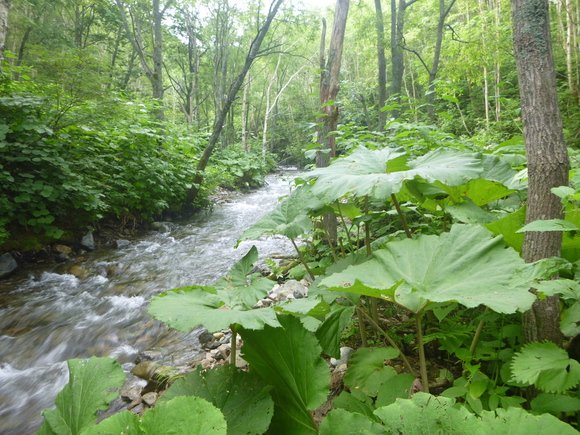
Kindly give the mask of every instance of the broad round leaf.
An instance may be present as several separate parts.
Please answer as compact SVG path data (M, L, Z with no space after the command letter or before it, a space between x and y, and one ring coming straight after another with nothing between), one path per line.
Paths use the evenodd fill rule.
M451 150L439 149L411 161L407 161L406 153L400 149L385 148L381 150L369 150L363 146L359 146L351 155L336 160L328 167L315 170L308 175L319 178L311 190L324 202L331 202L351 193L359 197L368 196L375 200L384 200L400 191L404 182L419 177L429 182L439 181L452 186L464 184L471 179L477 178L483 170L481 159L470 154L460 153Z
M237 323L248 329L262 329L266 324L275 327L279 326L275 313L271 307L245 311L228 309L218 295L209 293L202 288L193 286L175 290L164 293L154 298L149 307L149 314L153 317L164 322L173 328L187 333L199 325L204 325L211 333L228 328L231 324Z
M95 424L97 418L96 411L107 409L108 404L117 396L119 392L113 392L109 390L122 386L125 379L125 375L121 366L113 358L101 358L93 357L87 360L73 359L68 361L70 379L66 386L58 394L55 401L56 409L44 410L45 421L39 433L74 434L78 434Z
M372 434L381 435L387 433L385 427L377 423L370 420L362 414L349 412L343 409L335 409L328 414L320 425L320 434L323 435L374 435Z
M511 282L515 271L526 264L514 250L507 248L500 237L495 237L487 230L481 227L466 225L454 225L450 232L437 236L433 235L389 243L385 249L375 251L371 260L363 264L349 267L341 273L336 273L320 282L331 290L345 291L379 297L392 301L414 312L419 312L430 302L443 302L456 301L467 307L474 307L483 304L500 313L512 313L518 310L524 311L530 308L536 296L529 292L529 283L520 282L516 286Z
M267 430L271 420L275 404L269 394L271 387L267 385L253 372L246 372L230 364L226 364L213 370L201 371L201 367L175 382L162 397L160 401L167 401L179 396L186 396L193 395L203 398L221 410L227 422L228 430L228 435L238 435L262 434Z
M193 435L218 435L227 433L227 426L224 417L220 411L209 402L201 398L193 396L180 396L166 402L160 402L153 408L145 412L142 419L141 426L145 433L149 434L164 435L180 435L184 434Z

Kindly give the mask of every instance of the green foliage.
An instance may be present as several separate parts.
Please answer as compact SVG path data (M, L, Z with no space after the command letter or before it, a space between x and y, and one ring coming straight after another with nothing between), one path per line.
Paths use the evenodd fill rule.
M274 310L270 307L258 310L252 310L253 306L261 299L265 297L275 283L257 274L251 274L252 267L258 256L257 251L254 245L241 260L237 262L226 276L216 282L214 286L191 286L167 291L154 298L149 307L149 312L151 316L166 323L173 328L183 331L189 331L199 325L205 326L209 331L213 332L228 328L231 324L238 324L249 329L262 329L266 324L275 327L279 326Z
M321 208L323 204L312 196L309 185L302 185L293 191L290 196L278 204L276 208L267 214L242 234L238 242L250 239L257 239L265 234L278 234L293 239L313 229L313 225L311 220L308 215L308 212Z
M315 170L310 175L319 179L313 188L313 193L326 202L331 202L353 192L357 197L368 196L375 200L383 201L401 190L404 182L419 177L428 182L441 181L451 186L464 184L469 179L478 177L483 170L480 158L472 155L441 149L409 161L405 152L400 149L385 148L381 150L371 151L360 145L351 155L334 161L329 167Z
M265 382L273 386L272 395L275 405L274 417L268 433L316 434L317 430L310 412L320 406L326 400L330 378L326 361L320 357L321 349L313 335L303 327L299 320L291 316L279 316L280 328L274 328L267 326L262 330L252 330L242 329L241 333L244 343L242 351L250 366Z
M70 379L68 383L58 395L55 401L56 409L44 411L44 423L38 433L44 435L63 435L67 434L74 435L79 435L96 423L97 416L96 412L107 408L108 404L117 396L119 392L112 392L107 390L122 386L125 376L121 367L114 359L93 357L88 360L82 360L76 359L68 361Z
M351 266L344 271L326 278L321 282L331 290L339 290L383 298L396 303L414 312L420 312L431 302L442 302L457 301L466 307L475 307L483 303L498 312L508 313L528 309L536 298L528 292L529 285L512 286L511 280L516 270L523 266L524 262L515 251L507 249L500 238L492 238L488 231L480 227L464 225L454 225L449 233L445 233L440 236L422 236L416 239L389 243L385 249L375 251L373 259L357 266Z
M527 385L533 385L547 393L563 393L577 386L580 382L580 364L577 360L570 359L566 352L553 343L549 342L535 342L524 346L515 356L512 363L512 379L517 382Z
M211 403L223 413L227 423L227 435L250 434L262 434L267 430L272 417L274 404L269 394L271 387L266 385L254 372L246 372L231 365L225 365L212 370L202 372L200 367L195 371L191 372L184 378L178 379L161 398L161 403L179 396L196 396L204 399Z
M239 145L233 145L212 156L210 163L220 168L220 177L215 182L220 184L223 187L246 188L255 188L264 185L264 176L277 166L272 155L263 156L261 151L253 150L249 152L244 151Z

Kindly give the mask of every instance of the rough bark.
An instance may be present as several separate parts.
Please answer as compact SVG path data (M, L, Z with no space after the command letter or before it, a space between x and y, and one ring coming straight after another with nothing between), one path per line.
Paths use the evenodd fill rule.
M548 0L512 0L512 8L514 32L514 47L518 72L524 133L528 163L529 190L526 222L549 219L562 218L562 206L559 198L550 192L550 188L568 184L568 175L569 163L558 100L548 10ZM550 340L561 345L562 338L559 326L559 302L556 296L537 301L529 312L524 314L523 321L524 342ZM561 245L561 232L527 232L524 239L523 256L527 262L533 262L547 257L560 255Z
M337 0L332 32L328 56L326 62L320 62L326 65L322 70L320 88L320 100L322 117L320 121L322 125L319 133L318 141L322 147L330 150L330 153L317 153L316 163L317 167L326 167L330 157L336 156L336 146L335 135L330 133L335 131L337 127L339 114L337 106L332 103L336 100L340 87L339 80L345 31L349 8L350 0Z
M242 70L231 85L219 112L217 112L214 123L212 133L197 166L197 172L192 185L187 194L185 204L185 209L191 209L193 203L197 197L204 177L204 172L210 157L217 143L223 128L224 123L234 101L254 60L268 50L260 50L261 45L274 19L283 0L273 0L270 5L267 17L251 44Z
M4 59L5 44L8 27L8 17L9 9L11 4L11 0L0 0L0 71L2 68L2 63Z

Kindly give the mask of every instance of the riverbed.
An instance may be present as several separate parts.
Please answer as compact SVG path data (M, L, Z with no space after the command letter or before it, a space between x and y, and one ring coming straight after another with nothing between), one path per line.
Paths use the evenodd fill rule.
M35 433L42 422L41 411L53 406L56 395L68 381L67 359L110 356L115 357L127 372L132 368L139 353L179 339L179 334L149 316L147 310L150 299L163 291L190 285L209 285L226 273L253 245L257 246L261 259L293 252L292 245L287 239L277 236L242 242L236 250L235 245L242 232L275 207L279 197L289 194L294 172L268 176L266 186L252 193L235 195L224 203L216 205L211 213L202 212L185 221L171 222L164 232L152 232L133 240L123 249L106 248L87 254L81 265L88 275L80 279L71 274L59 273L57 266L40 266L19 272L8 280L0 281L0 435L23 435Z

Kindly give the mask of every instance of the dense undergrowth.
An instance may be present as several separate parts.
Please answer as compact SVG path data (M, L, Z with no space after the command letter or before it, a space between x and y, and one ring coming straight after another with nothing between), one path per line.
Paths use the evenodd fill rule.
M71 241L73 234L94 228L101 219L114 219L121 225L129 223L134 225L160 217L165 213L180 212L187 190L191 187L198 156L205 145L207 133L190 133L182 126L166 124L163 128L152 121L150 104L133 102L120 96L110 97L94 104L57 101L48 90L38 88L26 81L15 82L2 73L0 82L0 169L0 251L38 249L44 244L59 240ZM274 166L273 159L263 157L260 151L245 152L228 149L213 156L197 205L198 209L206 204L205 196L218 186L233 189L256 187L262 184L263 178Z
M536 297L529 289L537 288L539 297L560 293L562 334L572 340L580 331L577 321L580 307L580 284L578 280L580 253L579 186L574 168L570 184L553 190L564 201L565 221L541 221L541 229L523 225L527 191L522 139L518 137L496 144L460 141L431 126L392 121L386 135L344 128L340 146L344 154L326 168L316 169L297 181L295 191L239 238L247 241L274 233L292 239L302 264L289 271L273 266L276 279L312 279L308 298L279 302L270 307L254 309L256 302L266 297L274 282L252 272L258 254L254 247L224 277L211 286L193 286L170 290L153 299L149 311L152 316L183 332L203 324L212 333L229 327L244 343L241 351L250 368L248 373L229 365L205 373L199 368L173 384L156 407L137 417L126 410L94 426L94 413L83 419L66 417L66 409L80 404L74 393L75 381L93 379L92 366L107 367L107 377L122 382L121 368L110 360L70 361L71 381L57 399L58 408L45 412L45 423L40 433L63 433L52 422L63 419L79 428L72 433L116 433L128 429L145 434L170 419L185 433L196 433L197 427L216 433L328 434L441 433L473 434L510 433L518 434L577 433L580 413L580 369L573 339L568 353L550 342L522 345L521 312L528 310ZM564 231L562 256L527 265L520 256L524 231ZM357 347L343 378L344 390L331 392L327 357L338 358L345 343ZM94 410L105 408L110 398L99 390L90 392ZM331 394L333 410L320 421L312 416ZM335 235L323 221L330 217L338 223ZM561 279L548 280L558 271Z

